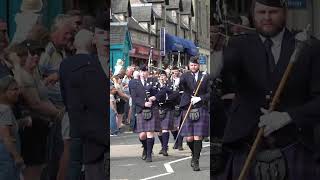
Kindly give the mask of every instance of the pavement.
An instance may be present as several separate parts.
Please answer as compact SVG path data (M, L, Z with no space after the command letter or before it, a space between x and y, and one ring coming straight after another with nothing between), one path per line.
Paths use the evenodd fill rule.
M152 179L167 180L188 180L199 179L203 180L210 179L210 152L209 143L203 142L203 147L200 159L200 167L201 171L195 172L191 169L190 164L191 157L190 156L191 152L186 143L183 144L184 150L182 151L172 149L174 141L172 136L170 133L169 149L167 157L158 154L161 148L159 140L156 136L153 151L154 153L153 158L153 162L147 163L141 159L142 148L139 140L138 139L138 134L128 132L124 132L117 136L110 137L111 147L111 151L110 156L111 160L110 165L111 165L110 176L111 180L147 180Z

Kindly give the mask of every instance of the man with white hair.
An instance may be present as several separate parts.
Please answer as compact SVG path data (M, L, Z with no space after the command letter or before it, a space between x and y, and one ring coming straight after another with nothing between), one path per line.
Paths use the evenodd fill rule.
M84 29L79 31L75 37L74 46L77 48L76 55L69 57L61 63L60 70L61 92L70 120L70 134L71 138L70 153L70 166L68 179L79 179L82 160L85 166L85 173L86 179L102 180L107 179L104 169L104 157L107 151L109 142L108 143L107 133L109 130L108 117L106 109L108 108L108 98L107 94L108 90L107 84L108 80L97 57L92 55L94 51L93 45L94 33Z

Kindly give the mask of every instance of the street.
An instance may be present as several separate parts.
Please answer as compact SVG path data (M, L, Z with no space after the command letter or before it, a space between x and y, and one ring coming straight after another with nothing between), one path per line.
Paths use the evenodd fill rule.
M147 163L141 159L142 148L138 138L138 134L132 133L123 133L118 136L110 137L111 147L111 151L110 155L111 161L110 180L136 180L140 179L145 180L153 179L166 180L168 179L173 180L185 180L202 179L200 180L210 179L210 154L209 143L203 142L203 148L200 159L200 167L201 171L195 172L190 168L191 153L186 143L183 144L184 150L182 151L172 149L174 141L172 135L170 135L169 148L169 156L166 157L158 154L161 148L160 142L157 136L155 139L155 144L153 150L154 153L153 158L153 162Z

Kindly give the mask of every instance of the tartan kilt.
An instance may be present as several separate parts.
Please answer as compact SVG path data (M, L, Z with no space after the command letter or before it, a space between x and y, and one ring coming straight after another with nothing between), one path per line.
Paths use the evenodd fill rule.
M181 136L185 137L190 136L201 136L205 137L209 136L209 124L210 116L207 109L202 107L200 109L199 107L200 116L199 120L195 121L190 120L188 116L184 123L181 130ZM187 111L188 110L183 110L183 112L181 114L181 118L183 119Z
M164 130L174 130L174 110L167 110L166 115L164 119L160 119L161 121L161 129Z
M288 146L281 149L281 151L286 161L287 167L286 179L291 180L318 180L320 176L320 164L315 161L314 156L314 152L302 144L301 143L297 143ZM241 150L237 149L230 151L229 153L224 171L214 176L215 180L221 180L238 179L239 176L244 163L248 155L250 149L245 148ZM257 180L254 174L254 167L251 167L248 172L247 180Z
M174 130L178 130L179 128L183 117L181 116L181 112L179 116L174 116Z
M159 108L157 107L153 107L152 110L152 118L149 120L144 120L142 112L137 114L136 127L135 131L136 133L145 132L160 132L161 128L161 124L159 116Z

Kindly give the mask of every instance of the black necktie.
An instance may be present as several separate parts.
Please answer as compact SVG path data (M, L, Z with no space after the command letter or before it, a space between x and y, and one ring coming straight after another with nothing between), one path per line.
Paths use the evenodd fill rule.
M267 38L264 43L264 44L266 48L268 63L269 67L269 71L272 72L274 71L276 65L275 63L274 56L273 56L271 47L273 46L273 41L269 38Z
M194 79L196 81L197 81L196 77L196 73L193 73Z

